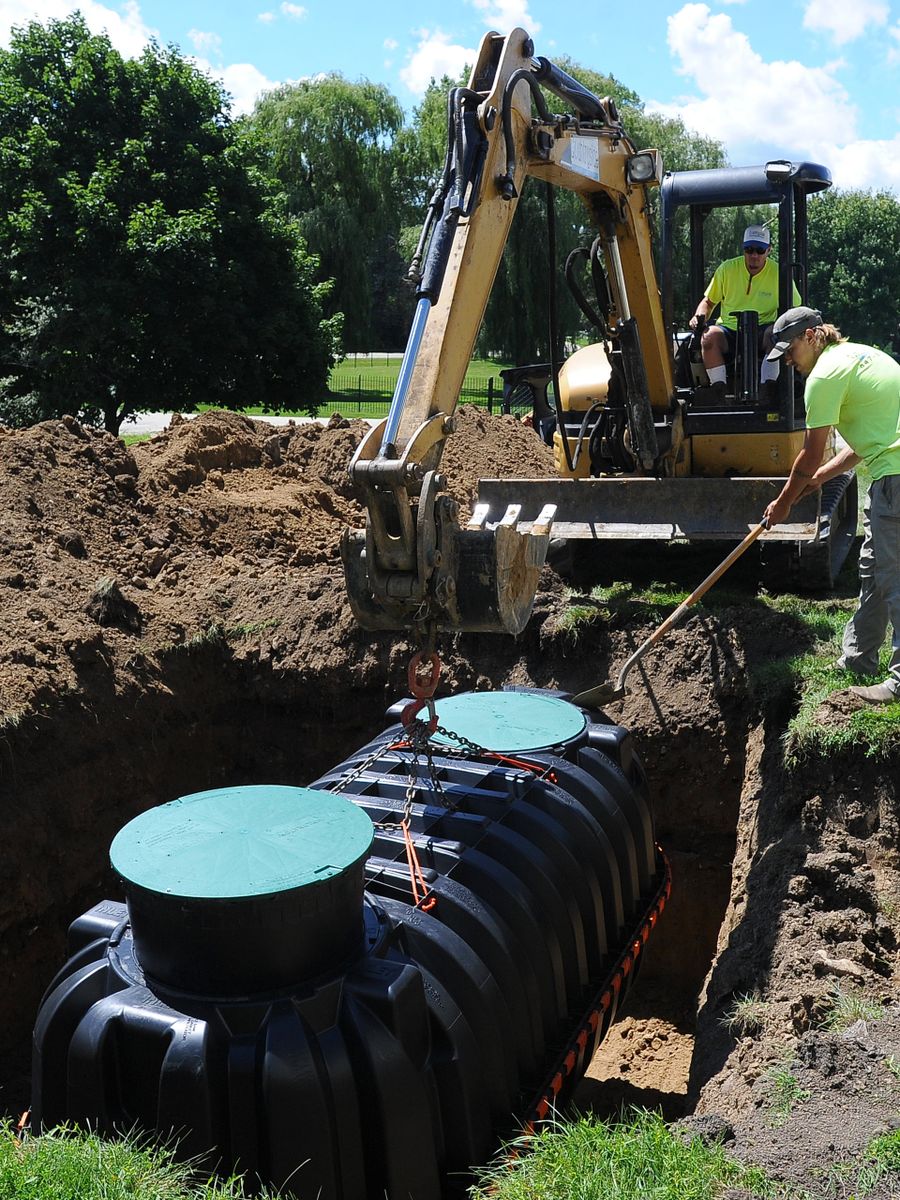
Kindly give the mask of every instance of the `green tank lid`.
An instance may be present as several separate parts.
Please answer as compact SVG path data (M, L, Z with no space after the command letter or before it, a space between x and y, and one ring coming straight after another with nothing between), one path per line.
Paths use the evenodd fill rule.
M112 866L126 882L165 895L189 898L233 899L267 895L322 882L343 873L367 855L373 839L373 824L365 812L343 797L327 791L285 786L241 786L192 794L149 810L133 819L115 836L110 851Z
M583 735L587 725L587 719L582 711L568 702L542 694L523 692L489 691L467 693L437 701L436 708L439 725L485 749L499 753L532 752L559 747ZM453 746L453 738L436 735L434 740Z

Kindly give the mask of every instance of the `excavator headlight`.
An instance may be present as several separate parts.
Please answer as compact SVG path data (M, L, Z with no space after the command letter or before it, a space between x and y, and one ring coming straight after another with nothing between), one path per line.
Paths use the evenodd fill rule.
M642 184L651 182L660 183L662 175L662 159L657 150L646 150L634 155L626 163L626 175L629 183L636 184Z

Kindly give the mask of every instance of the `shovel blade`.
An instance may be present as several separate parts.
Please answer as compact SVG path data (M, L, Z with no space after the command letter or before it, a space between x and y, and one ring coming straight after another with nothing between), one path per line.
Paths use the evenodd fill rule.
M627 694L627 690L624 686L618 687L612 684L606 683L595 686L574 696L570 702L575 705L590 709L600 708L607 704L622 698Z

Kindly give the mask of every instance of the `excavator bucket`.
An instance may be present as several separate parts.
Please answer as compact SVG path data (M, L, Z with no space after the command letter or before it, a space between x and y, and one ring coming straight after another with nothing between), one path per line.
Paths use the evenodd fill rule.
M473 520L465 530L458 527L449 512L442 514L440 503L437 510L437 536L430 541L441 548L425 552L431 569L408 573L394 572L384 576L371 568L375 560L371 524L366 531L346 531L341 548L348 594L354 615L363 627L374 630L404 630L419 624L453 632L503 632L515 635L523 631L530 617L541 571L547 552L554 515L553 506L543 505L523 527L517 505L508 505L492 525Z
M766 506L781 492L784 477L688 477L667 479L624 477L580 479L486 479L479 482L476 512L479 521L488 527L512 503L519 505L522 528L547 503L555 506L554 539L694 541L740 541L761 518ZM797 503L788 522L764 533L759 539L764 562L771 563L782 581L809 591L831 588L855 536L857 521L857 484L851 471L828 483L820 492Z

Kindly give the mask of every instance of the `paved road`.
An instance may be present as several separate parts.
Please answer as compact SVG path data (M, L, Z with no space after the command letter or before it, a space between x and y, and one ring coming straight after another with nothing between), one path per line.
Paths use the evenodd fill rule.
M135 420L123 422L120 431L121 436L129 435L155 433L167 429L173 414L169 412L145 412L137 415ZM296 423L307 423L311 421L327 422L328 418L293 417L273 415L265 415L253 414L252 419L280 425L292 420ZM195 414L182 414L186 420L192 419Z

